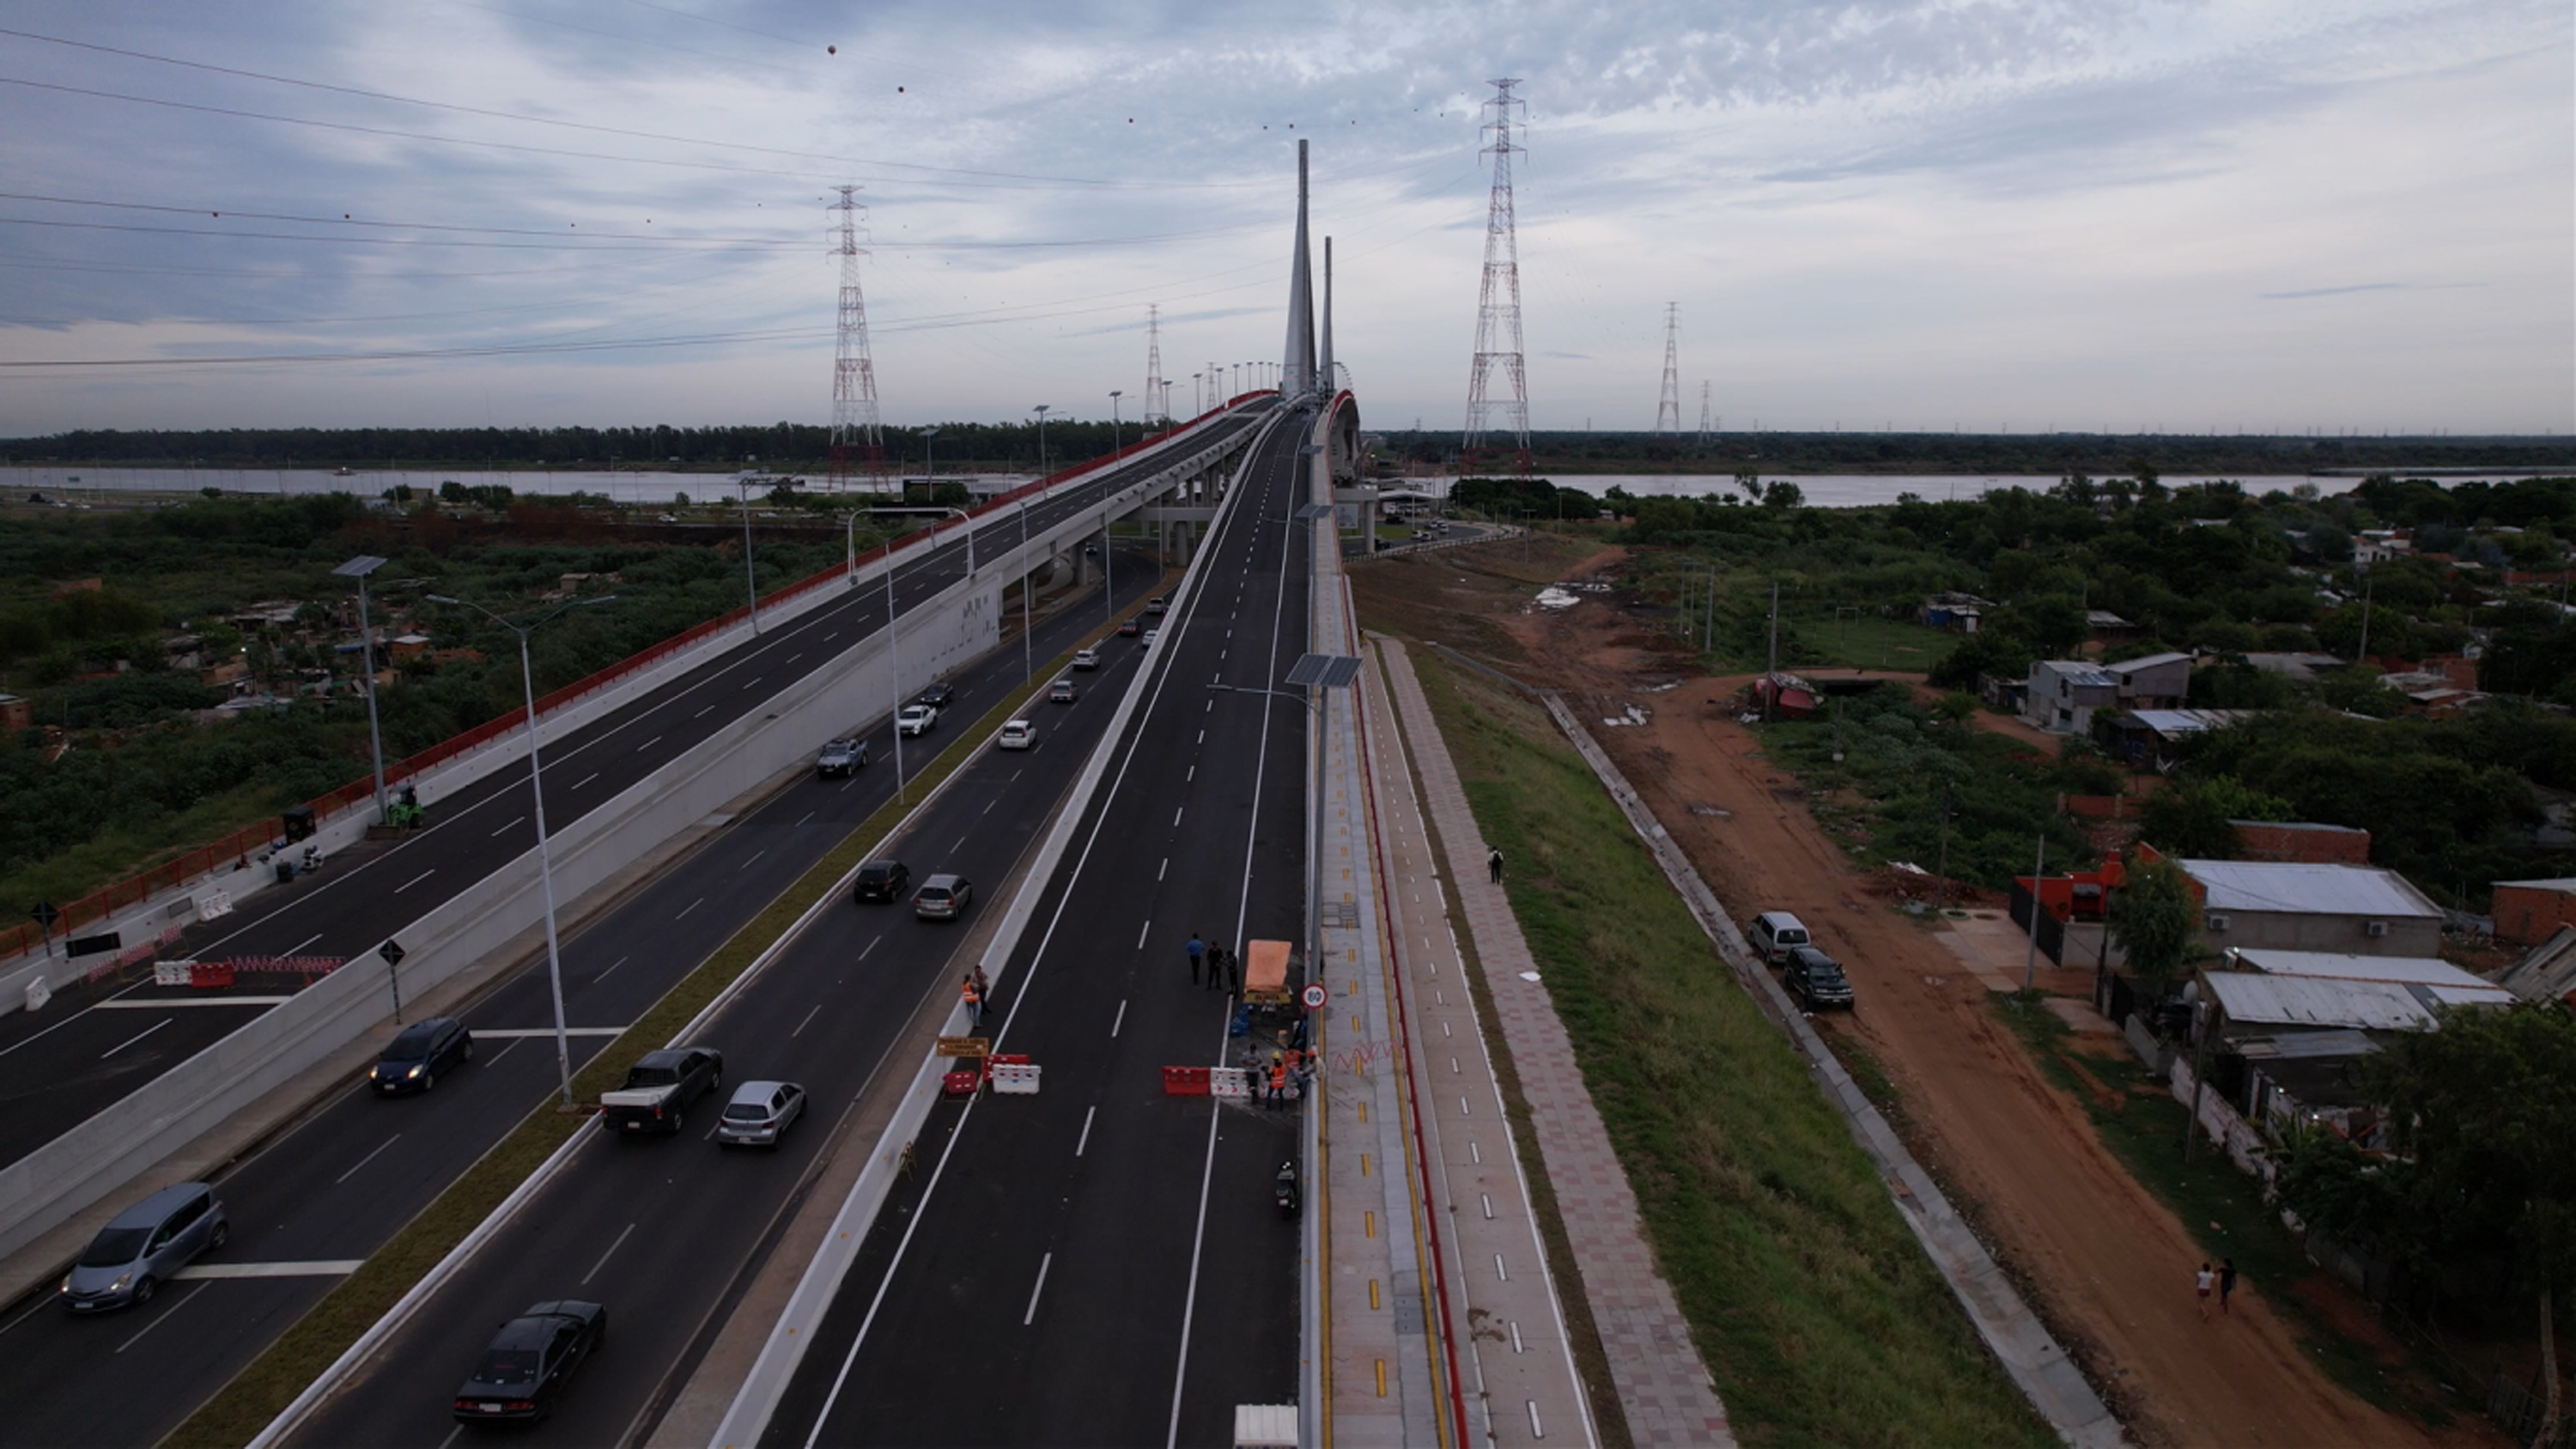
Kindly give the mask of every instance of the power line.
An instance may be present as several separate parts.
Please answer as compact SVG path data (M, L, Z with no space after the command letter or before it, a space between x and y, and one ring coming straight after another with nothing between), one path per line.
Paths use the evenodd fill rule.
M599 232L579 238L524 228L470 227L450 224L360 221L353 218L283 216L272 219L335 227L430 231L508 237L553 237L547 242L474 241L434 237L335 236L197 227L151 226L42 218L0 217L0 225L224 238L358 244L559 251L744 250L805 251L812 243L801 239L661 236ZM895 250L942 252L1049 250L1148 245L1200 240L1257 229L1249 225L1140 236L1021 241L907 241L896 244ZM220 210L106 202L65 202L69 204L220 217ZM53 201L57 198L30 197L17 199Z

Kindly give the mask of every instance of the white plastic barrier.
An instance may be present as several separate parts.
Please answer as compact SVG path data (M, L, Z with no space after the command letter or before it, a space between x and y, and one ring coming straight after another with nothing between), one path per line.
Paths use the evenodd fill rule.
M1248 1099L1251 1095L1250 1074L1242 1067L1215 1067L1210 1070L1210 1096L1219 1098Z
M1042 1068L1039 1064L997 1063L989 1068L989 1081L992 1092L998 1095L1035 1095L1039 1093Z

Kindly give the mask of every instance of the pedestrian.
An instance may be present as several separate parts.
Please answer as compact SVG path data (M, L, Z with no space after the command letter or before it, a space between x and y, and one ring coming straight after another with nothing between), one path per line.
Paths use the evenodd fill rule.
M2220 1307L2223 1315L2231 1312L2229 1301L2238 1281L2238 1271L2231 1258L2223 1260L2218 1279L2218 1290Z
M964 977L961 994L969 1019L970 1029L980 1026L982 999L974 974Z
M2204 1261L2198 1269L2195 1280L2199 1314L2203 1322L2208 1320L2211 1295L2215 1274L2210 1264Z
M983 1006L990 1006L992 997L988 975L979 964L972 971L972 981L979 1004Z
M1488 862L1490 883L1500 885L1503 880L1503 854L1497 847L1489 851Z
M1214 944L1209 947L1208 963L1205 984L1208 989L1220 989L1226 968L1232 963L1232 954L1221 944Z
M1284 1102L1287 1076L1284 1059L1280 1054L1274 1053L1268 1077L1269 1090L1268 1105L1274 1109Z
M1189 964L1192 984L1196 986L1200 984L1200 973L1203 960L1207 947L1200 934L1194 932L1187 942L1185 948Z

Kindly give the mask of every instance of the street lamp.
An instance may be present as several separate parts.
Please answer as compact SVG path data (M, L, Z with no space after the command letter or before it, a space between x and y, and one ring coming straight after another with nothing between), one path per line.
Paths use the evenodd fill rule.
M549 974L563 1109L570 1110L573 1106L555 901L551 883L549 841L542 791L538 728L528 641L533 629L573 609L614 603L616 595L569 602L525 625L515 624L484 606L453 597L432 594L425 596L433 602L472 608L516 635L522 666L533 810L537 838Z
M932 441L942 430L936 426L924 428L922 433L925 449L925 502L935 501L935 472L932 459Z
M854 588L857 583L857 577L855 555L855 526L860 516L860 510L854 510L845 517L845 543L847 579Z
M1051 405L1042 404L1033 406L1032 410L1036 413L1038 420L1038 440L1040 452L1040 462L1039 475L1041 479L1047 477L1046 454L1044 442L1044 426L1047 412L1051 410Z
M1119 401L1123 394L1123 389L1112 389L1109 394L1113 403L1113 455L1118 451L1121 435L1120 430Z
M378 825L386 822L386 786L372 654L372 632L368 605L367 576L389 561L381 557L360 555L331 570L335 575L353 577L358 581L361 616L362 660L373 763L374 801Z
M753 568L753 552L751 518L748 506L748 490L751 480L746 476L737 477L738 492L740 497L744 532L744 549L749 620L753 636L758 636L757 599L756 583Z

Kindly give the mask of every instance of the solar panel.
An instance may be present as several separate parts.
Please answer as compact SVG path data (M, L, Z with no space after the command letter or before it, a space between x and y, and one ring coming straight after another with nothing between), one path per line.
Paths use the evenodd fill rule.
M1285 681L1292 686L1321 686L1327 689L1347 688L1357 676L1362 662L1358 657L1309 653L1301 656L1292 667Z
M1308 521L1333 514L1337 505L1326 503L1310 503L1300 507L1295 515L1296 521Z

